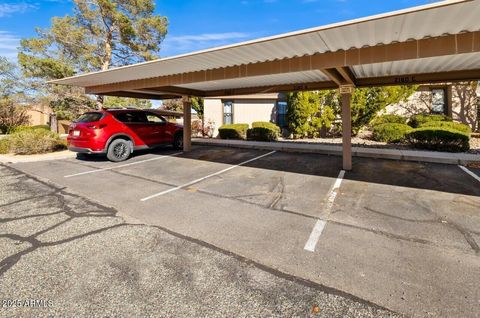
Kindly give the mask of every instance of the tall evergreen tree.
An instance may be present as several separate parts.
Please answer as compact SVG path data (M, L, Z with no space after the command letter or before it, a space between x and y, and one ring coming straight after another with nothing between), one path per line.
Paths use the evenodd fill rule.
M62 17L56 17L52 19L50 28L43 29L37 28L37 36L29 39L22 39L18 58L25 75L42 81L71 76L79 73L104 70L114 67L145 61L157 58L160 50L160 45L166 35L168 22L166 18L154 13L155 5L153 0L74 0L74 14ZM43 87L61 98L65 95L78 97L78 92L74 89L61 88L61 92L54 92L60 88L49 88ZM103 105L103 99L100 95L97 100L99 106Z
M302 92L292 93L288 94L288 109L287 118L290 130L295 137L314 137L318 135L320 128L324 127L329 128L335 118L340 118L341 114L341 109L340 96L336 90L330 90L328 91ZM394 86L390 87L383 87L361 88L356 89L352 97L352 103L351 107L352 117L352 134L357 135L359 131L373 120L379 111L383 110L389 105L404 101L417 90L417 86Z

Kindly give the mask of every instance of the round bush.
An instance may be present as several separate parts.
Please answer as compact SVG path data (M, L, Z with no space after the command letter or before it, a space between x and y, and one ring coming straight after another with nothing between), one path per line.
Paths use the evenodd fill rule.
M416 129L406 134L405 139L407 142L417 148L431 150L453 152L464 152L470 149L469 141L470 139L468 135L459 131L447 128L434 128L426 127Z
M276 130L264 127L253 127L255 128L248 129L247 132L247 138L248 140L261 141L273 141L277 140L278 136L278 134Z
M280 134L280 127L273 123L269 122L265 122L259 121L261 122L253 122L252 124L252 128L266 128L270 129L274 131L278 134Z
M372 136L374 140L383 142L394 143L400 142L404 140L406 134L412 130L412 128L406 124L394 123L388 123L384 124L381 124L374 127L373 132L373 136Z
M382 115L377 117L371 122L371 126L376 126L382 124L390 123L405 124L407 123L407 118L404 117L399 115L392 115L386 114L388 115Z
M22 155L31 154L36 154L50 152L65 149L65 144L56 133L43 129L32 129L15 132L7 137L8 141L9 152Z
M249 125L247 124L227 124L229 125L224 125L219 128L219 135L221 139L246 139L246 134L249 127Z
M428 122L436 121L440 121L451 122L452 120L451 118L445 115L437 114L419 114L411 117L408 123L411 127L416 128L421 127L419 126Z
M467 125L460 123L455 122L437 121L432 121L420 125L420 128L425 128L429 127L434 128L445 128L459 131L468 135L470 135L472 132L471 128Z

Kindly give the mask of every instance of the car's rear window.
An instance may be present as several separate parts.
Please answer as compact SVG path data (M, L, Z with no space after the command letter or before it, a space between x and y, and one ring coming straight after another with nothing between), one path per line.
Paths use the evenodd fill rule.
M82 115L77 119L76 118L75 122L80 123L87 123L96 122L100 120L103 116L103 114L102 113L94 112L89 112Z
M142 112L124 112L126 113L121 113L114 115L115 118L120 121L124 123L148 123L148 120L146 114Z

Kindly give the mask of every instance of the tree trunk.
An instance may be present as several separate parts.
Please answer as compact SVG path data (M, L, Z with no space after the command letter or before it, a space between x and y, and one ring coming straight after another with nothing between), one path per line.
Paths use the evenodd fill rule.
M326 138L327 136L327 129L326 125L323 124L321 127L320 132L320 137L322 138Z
M112 52L111 39L112 41L111 35L108 35L107 40L105 46L105 58L102 66L102 70L108 70L111 62Z
M108 70L110 66L111 62L112 54L112 43L111 45L112 39L112 34L108 32L105 47L105 55L104 60L102 66L102 71ZM104 96L100 95L97 95L97 99L96 103L99 110L103 109L104 100Z
M103 108L104 100L104 96L102 95L97 95L96 105L98 110L102 110Z
M52 113L51 112L49 120L50 130L56 133L58 133L58 123L56 114Z

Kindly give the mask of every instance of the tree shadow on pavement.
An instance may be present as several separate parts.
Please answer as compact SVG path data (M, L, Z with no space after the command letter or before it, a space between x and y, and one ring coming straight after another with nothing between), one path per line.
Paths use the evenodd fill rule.
M116 216L117 212L115 209L106 207L86 199L67 192L62 188L58 188L52 185L34 178L24 178L24 175L9 167L1 166L0 170L9 171L9 174L2 174L5 181L12 190L20 187L24 191L41 194L25 197L0 204L0 225L1 231L0 238L12 240L15 245L29 244L29 247L6 257L0 260L0 277L2 276L25 256L42 248L56 246L79 240L83 238L116 228L127 225L120 217ZM102 219L105 224L95 229L87 228L77 233L72 233L60 239L55 233L56 229L62 228L62 236L66 232L74 232L79 230L75 221L89 218ZM34 222L46 226L32 234L21 234L23 225L30 225ZM47 210L54 208L53 212L42 213L42 207L35 206L41 198L50 202ZM17 216L19 210L29 210L29 214ZM41 236L56 236L56 240L41 239ZM9 196L8 189L4 192L2 188L2 195L5 199ZM103 222L95 222L96 226ZM38 213L31 213L31 211L38 211ZM72 227L65 230L65 226ZM54 217L56 222L51 222ZM13 216L7 215L13 213Z

